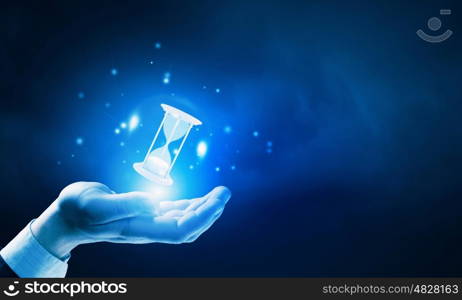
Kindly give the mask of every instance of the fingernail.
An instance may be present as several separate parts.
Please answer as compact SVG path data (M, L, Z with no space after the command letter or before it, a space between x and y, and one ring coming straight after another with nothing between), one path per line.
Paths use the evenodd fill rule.
M226 187L222 186L223 187L219 187L219 194L216 196L221 200L228 202L232 195L231 191Z

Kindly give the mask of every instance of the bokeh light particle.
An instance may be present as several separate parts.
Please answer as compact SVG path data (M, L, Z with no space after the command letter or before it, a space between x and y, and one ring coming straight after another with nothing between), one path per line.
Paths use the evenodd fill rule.
M77 137L76 140L76 144L78 145L82 145L84 141L83 142L83 138L79 137Z
M128 127L129 125L129 130L131 131L137 128L139 124L139 119L138 115L134 114L136 115L133 115L130 119L129 123Z
M207 144L203 141L202 141L198 143L196 151L197 152L197 156L202 158L203 157L206 155L207 151Z

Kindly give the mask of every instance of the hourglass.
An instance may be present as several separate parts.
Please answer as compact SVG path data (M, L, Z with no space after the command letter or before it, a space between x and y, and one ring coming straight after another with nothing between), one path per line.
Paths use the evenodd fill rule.
M133 165L134 169L141 175L150 180L163 185L171 185L173 182L170 173L193 126L203 124L198 119L176 108L162 103L161 106L164 111L164 116L147 153L143 162L138 162ZM173 147L179 142L178 148ZM161 130L163 134L161 138L160 134ZM173 159L172 160L171 150L173 153Z

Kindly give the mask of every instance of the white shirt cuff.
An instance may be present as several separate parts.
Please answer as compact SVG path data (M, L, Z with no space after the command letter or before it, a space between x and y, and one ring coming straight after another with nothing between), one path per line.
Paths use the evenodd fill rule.
M68 267L67 262L71 256L69 255L62 259L57 258L45 249L36 239L33 235L31 229L32 220L11 242L0 251L0 254L9 267L20 277L33 278L61 278L65 277Z

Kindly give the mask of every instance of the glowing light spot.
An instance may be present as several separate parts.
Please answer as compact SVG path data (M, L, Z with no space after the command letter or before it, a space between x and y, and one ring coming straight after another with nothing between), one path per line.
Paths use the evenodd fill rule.
M178 150L177 148L173 150L173 152L176 156L179 152L179 148Z
M121 97L125 96L124 95L124 93L121 93Z
M220 88L216 88L215 91L216 93L220 93L221 91L221 89Z
M111 74L112 76L116 76L118 74L118 70L116 68L112 68L111 70Z
M129 123L129 130L131 131L137 128L139 124L139 120L140 122L138 115L134 115L130 118Z
M61 161L57 161L57 165L61 165Z
M154 61L152 60L148 62L150 63L149 64L153 65L154 63Z
M269 155L270 154L272 153L272 148L267 148L266 151Z
M126 164L127 161L126 160L122 160L122 163L125 164Z
M120 125L120 127L124 129L127 128L127 124L124 122L123 121Z
M221 168L220 170L220 167L216 166L218 167L215 167L215 171L218 172L220 172Z
M229 168L234 171L236 168L236 167L237 166L233 165Z
M75 139L75 141L77 145L82 145L84 141L83 138L79 137Z
M201 88L205 90L206 89L208 88L204 85L204 86Z
M259 136L259 132L258 131L254 131L253 134L254 137L258 137Z
M124 142L120 142L120 146L123 147L125 146L125 143Z
M114 129L115 134L120 134L120 129L119 128L115 128L115 131Z
M136 154L137 152L139 155L140 151L141 150L136 150Z
M71 154L71 158L74 158L75 156L75 154Z
M154 45L155 48L157 49L161 49L162 46L160 42L156 42Z
M198 143L196 151L197 152L197 156L200 157L204 157L206 155L207 151L207 144L203 141L202 141Z
M267 144L266 142L267 147L272 147L273 145L272 141L267 141Z
M106 102L105 105L106 108L108 108L112 105L111 104L110 102Z
M79 99L84 99L85 97L85 96L84 92L79 92L77 96L78 96Z
M189 165L189 169L192 170L194 169L194 165Z
M169 72L165 72L167 73L164 73L163 82L165 84L169 84L170 82L171 74Z
M232 129L232 127L228 125L224 127L224 132L227 134L231 133Z

